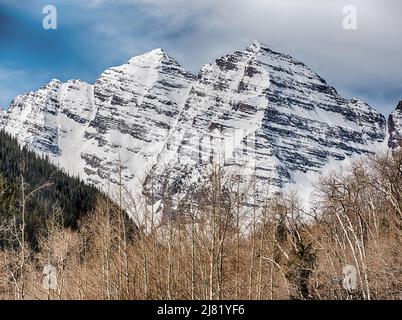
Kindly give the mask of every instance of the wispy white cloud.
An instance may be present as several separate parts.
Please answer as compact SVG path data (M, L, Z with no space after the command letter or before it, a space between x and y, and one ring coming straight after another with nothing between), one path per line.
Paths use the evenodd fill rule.
M81 41L92 43L95 68L124 61L132 56L157 47L162 47L188 69L196 73L202 65L211 61L223 54L244 48L256 39L260 40L280 51L288 53L305 62L346 95L360 96L376 107L381 107L384 112L390 111L398 99L398 88L402 88L402 43L400 39L402 27L400 16L402 5L401 0L389 0L381 2L377 0L334 0L328 1L306 0L150 0L59 0L54 3L59 7L60 25L79 26ZM358 31L347 31L342 28L343 15L342 11L343 7L350 4L355 5L358 11ZM13 2L32 6L47 2L45 0Z
M374 0L337 0L327 1L305 0L211 0L198 1L180 0L123 0L125 4L149 6L149 13L158 19L166 21L166 27L161 30L160 46L166 45L170 51L181 59L186 66L196 71L201 65L224 53L243 48L255 39L261 40L276 49L291 54L305 62L322 75L332 84L346 94L361 95L372 103L382 100L380 107L388 111L394 107L397 89L402 87L402 42L400 41L402 26L400 15L402 4L399 0L389 0L381 2ZM354 31L343 30L342 24L344 17L342 10L345 6L351 4L357 7L358 29ZM167 35L175 28L183 32L172 38ZM155 37L150 37L149 43L154 44Z

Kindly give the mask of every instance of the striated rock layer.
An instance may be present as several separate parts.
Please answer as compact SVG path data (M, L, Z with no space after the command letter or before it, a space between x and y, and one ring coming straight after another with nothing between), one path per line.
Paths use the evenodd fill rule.
M152 181L153 201L157 201L165 194L173 195L191 187L197 187L206 177L214 162L223 165L228 173L239 174L244 184L254 176L259 191L269 186L276 190L292 184L301 187L303 175L319 174L330 161L343 160L356 155L371 153L374 147L384 141L386 133L386 122L384 117L359 99L344 99L318 75L302 63L287 55L273 51L261 43L255 41L249 48L223 57L203 67L197 77L186 71L173 59L160 49L133 58L126 64L106 70L93 85L77 80L64 83L54 80L39 90L16 97L7 112L0 115L1 126L8 132L17 137L22 144L48 157L67 171L109 192L118 184L120 178L130 192L142 191L144 182ZM396 113L391 120L396 121Z
M394 149L395 149L399 148L402 144L402 101L400 101L396 108L394 112L390 114L388 121L389 138L388 143L389 148Z

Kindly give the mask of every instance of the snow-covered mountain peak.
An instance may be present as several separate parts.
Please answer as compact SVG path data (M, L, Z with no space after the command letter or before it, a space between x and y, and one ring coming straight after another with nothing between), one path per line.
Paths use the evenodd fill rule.
M197 188L206 178L212 163L219 162L230 172L240 175L245 186L251 176L256 177L258 188L263 194L268 186L278 190L290 184L304 183L308 177L319 175L329 162L373 152L371 147L385 140L385 118L361 100L343 98L317 74L301 62L287 55L273 51L261 42L255 41L250 47L224 56L203 67L197 78L159 48L132 58L125 64L104 70L93 86L77 79L64 83L53 81L37 91L18 96L0 122L3 128L18 138L21 143L38 152L49 155L52 160L68 171L109 192L118 185L118 170L122 167L122 179L129 192L147 191L146 182L152 181L154 202L167 195L178 194L189 188Z
M402 113L402 101L400 101L397 106L396 109L397 111L401 111Z
M171 64L180 67L179 63L174 59L164 52L164 50L160 48L159 48L152 50L143 54L136 56L130 59L127 64L130 65L139 66L152 67L156 68L162 64Z
M253 41L251 45L247 48L248 50L256 52L261 50L262 48L266 48L267 46L263 43L260 41L257 40Z
M285 55L285 54L278 52L277 52L270 47L270 46L263 42L258 40L254 40L249 47L246 48L247 51L257 52L264 51L269 52L274 54L278 54Z
M266 44L258 40L254 40L251 44L246 50L254 52L258 52L262 50L271 50Z
M257 176L259 189L263 190L268 184L275 188L283 188L285 185L307 180L303 177L317 175L327 163L333 160L343 160L355 155L371 153L373 145L381 143L385 137L385 118L360 100L350 100L343 98L317 74L302 63L287 55L273 51L258 41L245 50L226 55L203 67L187 99L185 111L179 119L180 130L171 134L172 140L167 144L179 153L155 168L155 176L164 177L166 173L165 168L169 168L169 174L173 177L169 182L177 192L179 184L196 186L204 177L212 153L229 171L240 173L245 181L251 173ZM200 145L200 141L212 141L216 139L224 141L220 147ZM177 135L181 137L182 143L177 144Z
M151 55L160 56L166 56L166 55L165 51L161 48L156 48L152 50L151 50L148 52L143 55L153 56Z
M56 86L61 84L62 82L58 79L53 78L48 84L50 86Z

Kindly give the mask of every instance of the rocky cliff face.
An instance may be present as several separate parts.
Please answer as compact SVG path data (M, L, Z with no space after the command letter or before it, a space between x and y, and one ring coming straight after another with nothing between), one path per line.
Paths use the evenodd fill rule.
M388 121L388 125L389 137L388 144L389 148L394 149L395 149L399 148L402 144L402 101L400 101L396 108L394 112L390 114Z
M106 70L93 85L75 80L63 84L55 80L37 91L17 97L1 120L3 128L18 138L21 143L38 152L46 154L60 166L109 192L117 185L120 178L130 191L141 191L144 182L152 181L156 202L164 193L175 194L191 186L195 187L203 181L214 163L222 164L228 173L239 174L244 183L254 176L260 190L270 186L275 189L300 182L300 175L319 173L330 160L343 160L354 155L371 153L375 145L384 142L386 131L386 122L383 116L359 99L344 99L319 76L302 63L289 56L271 50L261 43L255 41L249 48L223 57L203 67L197 77L184 70L176 61L159 49L131 59L127 64Z
M373 144L385 140L385 118L359 99L348 100L343 98L319 76L303 64L286 55L272 51L258 41L245 50L223 57L212 64L204 66L190 92L183 111L155 168L157 177L163 176L163 168L168 168L172 186L178 185L199 184L207 171L211 154L233 172L240 173L245 180L254 174L259 184L259 189L267 185L281 188L290 183L295 183L295 173L320 172L324 165L332 159L343 160L353 155L369 153ZM222 147L222 139L227 144Z

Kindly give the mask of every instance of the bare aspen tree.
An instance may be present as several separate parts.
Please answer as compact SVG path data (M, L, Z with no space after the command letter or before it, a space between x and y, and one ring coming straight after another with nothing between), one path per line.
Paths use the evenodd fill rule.
M19 205L0 226L0 299L261 299L402 299L400 287L402 283L400 244L402 233L399 209L402 199L398 193L402 184L399 155L370 156L367 161L355 162L348 168L324 177L318 185L314 202L308 209L304 208L294 192L268 193L262 199L261 188L253 184L244 186L240 176L226 173L221 165L211 169L211 175L197 185L176 192L174 198L166 191L155 190L156 180L149 178L145 194L129 194L125 189L122 163L120 161L116 202L106 198L99 198L93 211L80 219L76 229L67 229L57 215L46 218L47 232L40 235L37 249L31 251L28 243L29 201L41 188L30 191L23 177L19 182ZM57 286L55 291L41 287L42 269L47 263L57 267ZM351 265L357 269L356 288L344 288L342 269L347 265ZM7 194L7 188L0 178L0 202ZM161 201L162 213L152 200ZM55 207L54 212L62 215L62 209Z
M254 268L255 267L254 262L255 255L256 237L257 216L257 212L256 205L257 207L256 198L256 181L254 176L253 183L253 202L254 200L252 211L252 215L251 220L252 218L251 227L251 247L249 260L250 266L249 264L248 286L248 300L252 299L253 288Z

